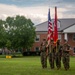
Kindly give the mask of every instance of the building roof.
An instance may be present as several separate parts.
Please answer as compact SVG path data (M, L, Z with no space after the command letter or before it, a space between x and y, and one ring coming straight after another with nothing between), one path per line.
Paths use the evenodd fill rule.
M58 19L59 25L60 23L60 28L58 28L59 33L60 32L67 28L72 26L75 25L75 18L71 18L67 19ZM44 22L40 24L36 25L36 30L34 31L48 31L48 21ZM54 21L54 19L52 19L52 24Z
M75 33L75 24L63 30L64 33Z

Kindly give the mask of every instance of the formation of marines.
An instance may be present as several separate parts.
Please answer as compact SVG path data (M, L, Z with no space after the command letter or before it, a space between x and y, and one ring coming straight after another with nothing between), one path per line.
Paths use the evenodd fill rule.
M67 41L65 40L64 39L64 43L65 44L61 45L60 40L57 40L57 42L55 45L54 40L50 40L50 42L49 46L46 40L46 39L43 39L43 43L42 41L40 49L41 53L41 60L42 68L47 68L47 56L49 59L50 68L53 69L55 68L55 63L58 70L61 68L61 56L62 58L63 65L66 71L67 70L70 68L69 61L70 63L70 55L69 54L70 50L70 46L69 46Z

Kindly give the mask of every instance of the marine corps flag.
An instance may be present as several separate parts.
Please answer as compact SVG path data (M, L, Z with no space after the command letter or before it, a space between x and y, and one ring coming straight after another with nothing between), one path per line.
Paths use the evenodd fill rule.
M50 14L50 10L49 8L48 17L48 33L47 40L49 45L51 39L53 39L53 35L52 24Z
M55 45L58 39L58 35L57 24L57 7L55 7L55 15L54 26L54 34L53 32L54 40Z

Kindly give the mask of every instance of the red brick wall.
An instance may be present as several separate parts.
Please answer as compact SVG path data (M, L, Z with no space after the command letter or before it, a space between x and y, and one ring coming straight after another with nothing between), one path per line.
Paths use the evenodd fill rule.
M68 38L68 44L70 44L73 48L75 45L75 41L73 39L73 33L69 33L67 34ZM61 41L63 45L64 42L64 33L62 33L62 34L61 37L62 35Z
M41 41L37 42L34 43L32 48L30 49L33 51L35 51L36 46L37 47L41 48L40 47L42 40L47 38L47 33L42 33L44 34L38 34L36 35L40 35L40 40Z
M34 52L36 47L40 47L40 45L42 41L42 40L47 38L47 33L41 33L37 34L40 35L40 40L41 41L37 42L34 43L32 49L31 47L32 52L33 50ZM73 39L73 33L68 33L68 43L69 43L71 47L75 47L75 41L73 41L72 37ZM61 35L61 44L65 43L64 42L64 33L60 33ZM73 55L73 50L71 50L70 54Z
M75 41L73 39L73 33L69 33L68 36L68 42L73 49L75 46ZM75 54L73 54L73 50L71 50L70 54L72 55L75 55Z
M73 50L73 49L75 46L75 41L73 39L73 34L75 33L69 33L67 34L68 38L68 43L72 48L71 52L70 50L70 55L74 55ZM64 33L62 33L61 36L62 36L61 41L63 45L64 42Z

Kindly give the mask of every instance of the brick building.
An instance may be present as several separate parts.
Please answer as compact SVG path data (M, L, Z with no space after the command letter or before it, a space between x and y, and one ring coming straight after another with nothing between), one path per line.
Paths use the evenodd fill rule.
M63 45L63 43L64 39L68 40L68 42L72 49L70 53L71 55L75 55L75 18L70 18L72 19L59 19L57 23L58 23L58 27L57 25L58 29L58 39L60 39ZM46 38L45 39L47 38L48 25L48 21L47 21L45 22L44 22L35 26L36 28L36 36L35 43L34 43L32 48L30 49L33 51L38 51L36 52L40 51L40 45L42 41L42 39ZM52 20L52 24L54 21L55 20Z

